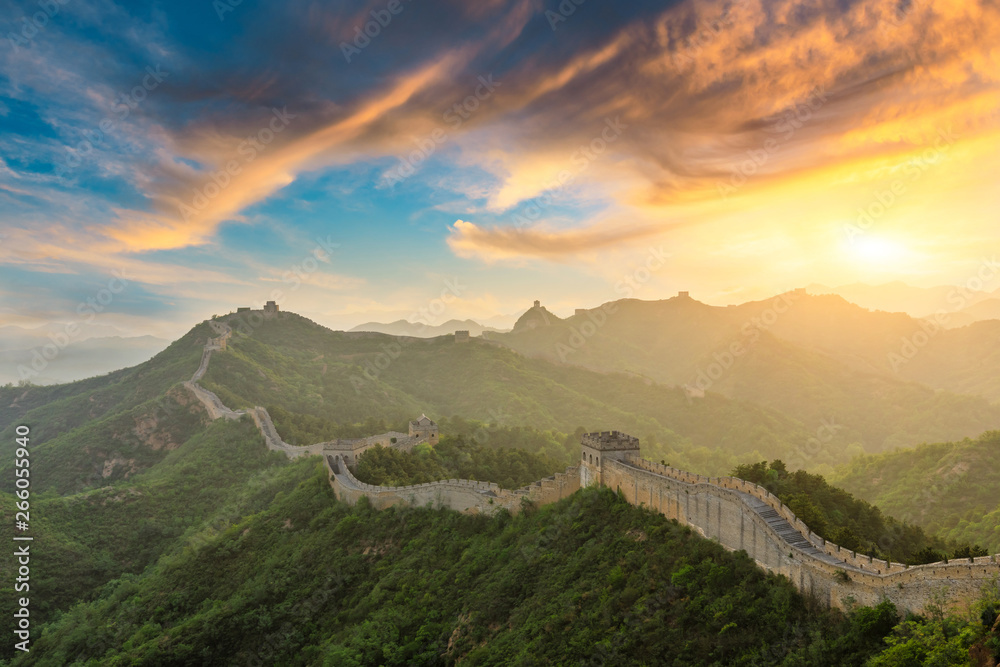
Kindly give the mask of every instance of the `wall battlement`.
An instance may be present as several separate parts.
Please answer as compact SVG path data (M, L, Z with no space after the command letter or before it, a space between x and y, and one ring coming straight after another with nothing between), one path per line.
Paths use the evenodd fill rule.
M581 438L581 444L598 451L604 451L639 450L639 442L638 438L616 431L607 431L603 432L586 433Z
M328 455L324 457L332 486L338 499L353 505L362 497L366 497L377 509L384 509L395 505L445 507L466 513L491 515L503 508L514 514L520 511L523 500L541 504L555 502L572 494L579 488L579 475L577 467L572 467L545 480L513 491L500 488L496 483L458 479L442 480L423 484L398 487L373 486L357 480L351 472L343 458L338 455Z
M602 485L620 492L633 505L644 506L688 526L707 539L717 540L725 549L746 551L763 569L786 576L799 591L835 608L847 608L856 603L871 607L888 598L901 609L919 613L931 602L943 597L958 607L976 599L983 587L1000 580L1000 555L913 566L876 559L841 547L818 536L785 505L765 488L738 478L703 476L641 459L638 439L616 431L584 434L581 438L581 464L516 490L503 489L494 483L456 479L399 487L372 486L355 479L348 466L365 449L388 440L391 446L409 447L423 439L396 433L296 447L282 441L265 409L259 406L245 412L229 410L214 394L196 384L206 371L212 351L224 349L217 339L209 340L197 371L185 385L205 405L210 417L235 419L249 413L270 448L290 456L321 455L328 470L330 483L338 499L353 504L365 496L378 509L397 505L446 507L467 513L492 514L502 509L517 513L525 501L544 505L565 498L583 486ZM232 331L226 324L211 323L221 339L227 340Z
M1000 557L995 556L914 566L888 562L844 549L817 536L775 496L759 485L731 477L711 478L635 458L627 461L609 460L603 464L602 478L605 485L622 492L629 502L648 507L693 528L704 537L715 540L729 550L744 550L764 569L787 576L798 589L827 605L844 609L855 603L872 606L887 598L899 608L919 613L937 596L942 596L958 607L977 599L982 587L1000 578Z

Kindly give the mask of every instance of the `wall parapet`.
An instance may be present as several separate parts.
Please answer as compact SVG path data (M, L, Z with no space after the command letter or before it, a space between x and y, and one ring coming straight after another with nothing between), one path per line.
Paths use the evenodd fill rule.
M775 495L762 486L734 477L708 477L691 473L643 459L632 460L633 464L645 470L690 484L709 484L746 493L762 501L776 511L806 539L818 548L850 565L859 569L874 570L881 573L900 572L914 566L878 559L843 548L817 535L786 505ZM938 564L949 564L945 561Z
M640 480L651 501L654 486L660 489L659 511L665 513L662 492L684 488L688 504L695 497L695 514L680 510L679 489L673 511L678 519L707 537L714 531L726 549L743 549L747 524L752 528L754 558L763 568L788 576L800 591L814 593L818 590L830 605L841 606L858 595L866 605L886 599L916 612L935 595L953 588L970 597L983 582L996 581L1000 574L1000 554L913 566L882 560L842 548L816 534L768 489L735 477L707 477L640 458L637 439L615 431L584 435L581 443L616 481L633 484L632 504L646 504L639 497ZM582 464L511 491L491 482L454 479L397 487L374 486L357 480L343 455L387 441L393 446L413 446L409 434L389 433L350 441L342 440L295 447L282 440L265 408L259 406L247 411L230 411L215 394L196 384L206 372L212 351L222 349L231 332L228 325L212 326L220 336L206 344L199 367L186 385L205 406L211 418L237 418L250 413L269 449L281 451L291 458L308 454L321 455L328 470L330 483L339 499L353 503L365 495L379 508L397 504L442 506L470 513L491 514L503 508L516 513L524 500L545 504L567 497L580 488L585 478L591 482L588 463L593 463L585 448ZM723 503L727 505L727 521L740 523L739 540L724 532L722 524ZM709 507L714 497L718 525L710 526ZM706 518L696 519L701 504ZM756 535L762 535L763 545L757 545Z
M649 474L649 482L642 482L652 501L652 489L658 478L664 484L675 486L684 498L715 497L730 503L742 522L748 522L772 544L770 550L772 562L776 553L786 554L777 563L757 561L767 569L788 575L800 590L810 590L821 581L831 606L840 603L832 591L839 591L849 598L859 594L872 605L887 597L903 608L918 612L932 597L932 592L954 590L967 599L974 596L981 586L1000 577L1000 555L912 566L884 561L844 549L817 536L771 493L759 486L736 478L713 478L689 473L640 459L626 461L607 461L607 465L619 474L613 479L634 485L632 503L645 504L645 497L639 498L640 479ZM738 537L712 525L710 520L679 510L677 518L707 537L717 530L719 542L728 549L740 549L744 538L742 528ZM774 515L769 521L760 513L770 511ZM773 522L783 522L785 529L777 530Z
M414 506L426 505L443 506L469 513L492 514L503 508L513 513L519 512L522 498L544 503L551 502L570 495L579 488L578 468L572 467L551 477L549 486L524 487L516 490L503 489L494 483L474 480L456 479L440 480L421 484L393 487L371 485L356 479L343 457L338 454L331 454L323 457L331 476L331 483L338 497L346 502L354 503L362 496L367 497L376 507L382 508L398 504Z

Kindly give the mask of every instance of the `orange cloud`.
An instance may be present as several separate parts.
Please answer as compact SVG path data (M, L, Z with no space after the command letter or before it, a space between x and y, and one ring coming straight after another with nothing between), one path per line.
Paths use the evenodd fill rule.
M613 225L583 219L576 230L486 228L459 220L452 229L447 244L461 256L554 258L624 243L675 228L661 220L707 219L736 212L749 201L764 207L788 195L784 187L817 187L833 173L841 183L855 178L858 188L871 188L870 165L904 159L950 127L966 142L981 141L997 129L1000 82L1000 10L989 1L915 0L903 12L896 0L877 0L843 6L823 0L761 0L689 2L665 9L655 20L629 25L563 58L543 50L503 74L503 91L449 138L459 161L481 167L493 176L492 183L467 186L485 197L488 209L502 212L542 193L567 169L574 173L575 193L609 202L612 215L632 223ZM151 187L150 196L159 206L155 212L122 211L108 233L124 250L139 251L205 243L223 220L239 220L242 211L285 187L306 170L394 153L440 124L440 100L457 94L456 76L473 56L511 43L533 15L534 4L521 2L483 44L447 48L434 62L398 78L314 128L315 118L304 118L247 164L218 193L204 174L176 162L171 166L178 179L168 187ZM181 155L196 156L215 171L225 168L237 135L205 131L172 138ZM619 118L628 127L599 157L577 164L580 147L594 146L605 121ZM748 163L754 172L723 198L719 194ZM203 193L204 206L194 206L193 190ZM818 224L808 215L793 224Z
M537 228L523 229L502 227L494 228L483 228L471 222L457 220L450 229L451 233L447 241L452 250L464 257L478 257L487 261L524 257L555 259L598 251L609 247L635 242L664 233L665 228L657 226L596 225L592 227L559 231L545 231Z

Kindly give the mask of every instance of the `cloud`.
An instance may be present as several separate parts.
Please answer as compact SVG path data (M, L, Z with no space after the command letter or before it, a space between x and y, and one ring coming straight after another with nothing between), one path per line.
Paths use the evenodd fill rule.
M562 259L583 254L593 253L609 247L632 243L665 233L665 228L656 226L602 225L581 229L550 231L535 228L523 229L506 227L484 228L470 222L457 220L451 228L447 241L452 250L464 257L477 257L491 262L496 260L528 257L548 259Z
M0 154L0 183L5 201L19 201L32 236L49 227L46 205L61 233L33 244L17 261L48 271L113 262L215 242L222 224L260 219L256 210L310 173L346 165L383 165L441 132L444 138L411 179L436 191L463 194L451 216L474 214L480 222L456 221L444 239L452 253L489 262L525 258L564 262L667 235L696 254L716 247L718 239L696 228L712 221L759 225L758 235L796 236L798 228L840 225L838 204L865 205L883 178L949 130L984 155L1000 147L1000 11L991 0L867 0L725 0L584 4L553 32L544 12L558 4L551 0L433 1L409 4L348 64L340 46L380 3L368 0L327 6L297 0L259 13L242 6L220 23L208 7L196 35L176 29L184 9L170 7L138 18L115 6L83 2L75 15L83 27L53 21L32 47L0 55L12 78L0 87L11 100L39 102L34 135L27 131ZM87 166L61 179L29 175L32 156L61 157L114 108L113 97L159 58L171 75L92 153ZM559 202L529 228L499 219L554 189ZM447 113L475 93L481 76L493 75L500 86L455 125ZM985 226L986 182L963 204L971 211L966 227ZM921 199L945 206L943 177L920 182ZM956 149L953 172L974 177L982 158ZM146 272L154 285L169 282L170 262L151 262ZM92 39L102 13L125 39ZM274 109L287 109L288 122L277 132ZM900 205L879 224L890 225L908 206ZM31 115L12 102L6 118ZM345 276L332 278L329 290L352 284ZM923 227L927 213L906 218L912 227ZM404 188L384 188L387 200ZM572 187L554 186L568 174ZM782 248L763 239L757 247ZM608 123L622 127L612 138Z

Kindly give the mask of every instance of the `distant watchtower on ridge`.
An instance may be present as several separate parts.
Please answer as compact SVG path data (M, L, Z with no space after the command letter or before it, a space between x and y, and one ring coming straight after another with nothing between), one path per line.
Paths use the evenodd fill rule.
M424 415L421 415L420 419L409 421L409 437L426 439L429 444L433 446L437 444L439 440L439 429L437 424Z
M580 469L580 481L581 487L603 484L603 465L606 460L616 460L625 461L640 455L639 439L619 431L585 433L581 438L582 459Z

